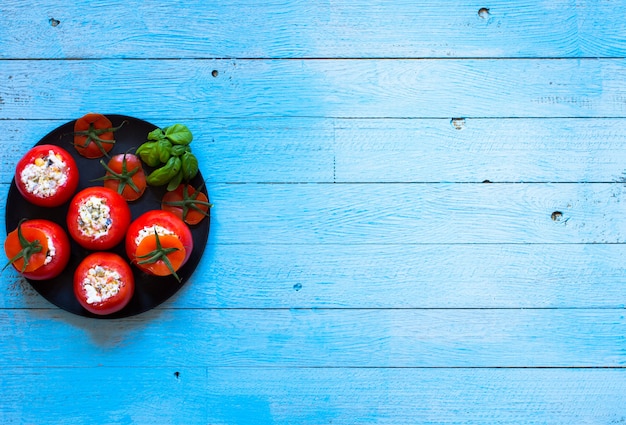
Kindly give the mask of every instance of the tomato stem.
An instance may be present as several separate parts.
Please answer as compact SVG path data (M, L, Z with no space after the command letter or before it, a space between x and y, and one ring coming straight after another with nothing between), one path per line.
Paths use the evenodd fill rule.
M167 248L163 248L160 241L159 236L157 231L155 229L156 248L152 251L144 255L136 257L143 260L137 262L137 264L150 264L155 263L160 260L163 261L173 276L180 282L181 278L177 275L167 255L179 250L180 249L175 247Z
M182 214L183 220L187 215L190 208L202 214L207 217L211 217L209 213L198 207L198 205L206 206L209 208L213 207L212 203L201 201L197 199L200 193L200 188L190 195L188 192L189 185L184 185L182 193L183 199L179 201L167 201L163 202L164 205L173 206L182 208Z
M111 132L112 133L120 129L127 121L123 121L119 126L115 127L111 127L100 129L96 129L93 123L89 123L89 127L87 130L79 131L75 131L72 133L76 136L87 136L84 144L76 143L75 141L74 146L86 148L92 141L104 155L108 157L108 153L102 144L115 144L115 140L107 140L100 137L103 134Z
M118 180L120 183L117 189L118 193L121 195L127 185L131 187L131 189L139 194L140 190L136 185L132 179L133 176L139 171L140 171L140 167L136 167L136 168L130 171L127 170L127 164L126 155L124 154L122 165L122 169L121 173L118 173L113 170L101 159L100 163L110 175L106 175L100 178L94 180L94 181L109 180Z
M24 260L21 272L24 273L28 265L28 263L33 254L38 253L42 251L42 246L39 240L35 239L34 241L30 242L24 237L22 233L21 226L25 219L23 219L18 223L17 232L18 238L20 245L22 249L12 258L9 261L3 268L4 271L9 265L16 263L15 262L23 257Z

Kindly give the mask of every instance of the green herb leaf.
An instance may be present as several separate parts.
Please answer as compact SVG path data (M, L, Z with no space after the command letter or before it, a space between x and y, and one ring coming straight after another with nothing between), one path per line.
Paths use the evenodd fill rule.
M159 159L161 163L166 163L170 159L172 146L171 142L166 139L162 139L156 142L159 156Z
M165 134L163 132L160 128L156 128L156 129L148 133L147 139L153 141L157 141L162 139L165 138Z
M193 136L191 132L188 127L182 124L175 124L171 126L164 129L164 133L166 138L170 140L173 144L178 145L189 145L193 139Z
M159 152L157 148L157 142L145 142L136 150L136 154L140 156L140 157L147 165L151 167L155 167L161 164L159 156Z
M183 179L183 173L182 168L169 182L167 186L167 191L172 191L176 189L181 183Z
M176 156L180 156L184 154L189 148L187 146L179 145L173 145L171 149L171 155Z
M181 157L183 178L187 181L189 181L198 174L199 167L198 161L193 153L189 152L185 152Z
M147 176L146 180L149 185L156 186L161 186L166 184L178 174L181 169L181 159L177 157L170 157L170 158L165 165L155 170Z

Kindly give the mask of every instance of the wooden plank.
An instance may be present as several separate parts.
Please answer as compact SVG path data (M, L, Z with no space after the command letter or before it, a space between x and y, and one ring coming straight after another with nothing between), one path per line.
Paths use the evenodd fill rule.
M335 245L224 245L210 245L196 273L179 296L166 308L213 307L229 308L316 307L347 308L575 308L591 307L623 308L626 295L624 280L624 258L626 246L601 244L579 245L386 245L377 246L341 244Z
M156 360L162 367L243 367L266 366L333 368L344 367L622 367L626 359L623 348L626 320L622 309L220 309L155 310L123 320L102 320L86 318L52 309L30 310L0 310L0 325L11 338L0 339L0 349L4 354L0 361L2 368L12 368L18 365L33 367L152 367Z
M334 142L334 122L329 119L296 118L292 119L231 120L218 119L182 120L194 134L193 151L200 161L200 169L206 181L215 182L333 182ZM0 122L1 143L7 148L0 150L0 181L6 183L11 181L14 171L12 167L29 149L49 132L68 121L62 120L8 120ZM164 127L180 121L158 120L153 124ZM138 140L137 147L145 140Z
M194 274L181 291L161 308L168 309L209 308L623 308L626 297L626 287L624 283L626 244L524 245L382 245L378 246L341 244L277 245L260 243L250 245L230 244L210 244ZM0 308L46 308L51 306L12 270L3 272L5 285L0 298Z
M134 58L229 57L280 57L284 58L317 57L581 57L625 56L625 11L620 2L572 1L563 0L547 2L493 0L488 3L472 1L436 2L416 2L405 0L390 2L380 0L361 3L292 1L288 2L220 1L207 3L191 2L182 7L177 4L143 5L116 0L101 1L96 8L85 2L48 1L43 4L31 4L11 0L3 2L3 18L11 24L0 27L1 58L93 58L130 57Z
M347 184L335 185L304 184L296 185L270 184L241 185L209 185L213 208L209 246L196 276L202 277L201 304L194 300L194 293L181 300L180 307L206 305L205 296L212 300L209 305L221 307L289 306L412 307L505 307L620 306L623 302L623 220L623 184ZM9 288L0 304L5 307L45 306L15 274L10 274ZM247 282L254 286L254 290L239 291ZM4 205L7 188L5 184L0 200ZM378 295L380 285L393 287Z
M540 243L622 243L626 238L626 224L622 219L626 207L621 201L626 190L622 183L609 184L308 184L292 185L274 184L236 185L222 184L208 185L213 203L210 243L231 244L256 244L260 242L278 244L370 244L373 251L381 244Z
M297 118L226 119L184 119L196 137L192 148L201 161L201 170L206 180L214 183L291 182L474 182L602 182L622 181L626 178L625 133L626 119L400 119L370 120ZM0 182L9 183L13 176L11 164L15 164L26 151L49 132L66 122L61 120L0 120L0 132L4 149L0 150ZM166 120L158 120L158 126L170 125Z
M0 119L73 119L91 110L135 116L158 123L191 118L214 118L275 117L396 118L517 117L624 117L626 113L626 59L574 59L520 60L150 60L90 60L2 61L0 78L4 83L0 90Z
M207 184L213 204L209 244L343 244L369 244L374 249L381 244L475 244L494 243L511 244L548 243L552 244L575 243L623 243L626 239L626 223L622 220L626 207L622 201L626 188L623 183L565 184L531 184ZM7 185L2 185L0 203L6 204ZM4 227L4 216L1 216L0 225Z
M443 119L439 120L336 120L335 181L340 182L480 182L487 180L494 182L608 182L624 180L626 170L624 122L620 119Z
M0 405L0 419L4 423L48 423L81 424L93 421L95 412L84 407L92 403L98 404L97 417L101 423L238 424L318 424L322 423L345 424L365 423L394 424L436 423L441 424L509 424L514 425L544 423L569 425L574 423L615 424L622 422L626 414L626 382L624 369L367 369L267 368L92 368L13 368L5 369L0 378L4 400ZM50 409L50 403L62 401L63 409Z

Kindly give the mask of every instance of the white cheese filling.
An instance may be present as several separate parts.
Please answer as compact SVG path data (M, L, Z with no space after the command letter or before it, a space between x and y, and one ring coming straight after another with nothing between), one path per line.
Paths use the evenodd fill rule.
M46 254L46 258L44 262L44 266L45 265L49 264L52 260L56 253L55 247L51 238L47 236L48 250Z
M79 216L78 221L79 229L82 234L94 240L107 235L112 225L112 221L110 211L110 207L106 204L106 199L95 196L91 196L79 204L78 211Z
M86 303L91 304L98 303L106 300L116 295L120 290L123 285L123 281L121 280L121 276L117 271L106 268L99 265L96 265L89 269L87 274L82 283L83 287L87 296Z
M150 235L154 235L155 231L160 236L172 235L176 235L174 232L162 226L158 225L153 225L151 226L147 226L140 230L135 240L135 244L138 245L142 242L144 238Z
M67 180L67 164L62 160L61 156L57 155L50 149L48 155L36 158L35 162L30 164L26 165L20 174L20 178L26 190L32 194L43 198L55 195L59 187L63 186Z

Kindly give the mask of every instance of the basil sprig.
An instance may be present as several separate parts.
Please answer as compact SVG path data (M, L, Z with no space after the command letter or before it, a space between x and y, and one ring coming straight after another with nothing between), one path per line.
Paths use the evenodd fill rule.
M157 168L146 177L148 184L155 186L167 185L167 190L171 191L184 181L188 182L196 176L199 170L198 161L196 157L191 151L190 145L193 139L191 131L184 124L175 124L162 129L158 128L148 133L146 142L139 146L136 153L148 166Z

